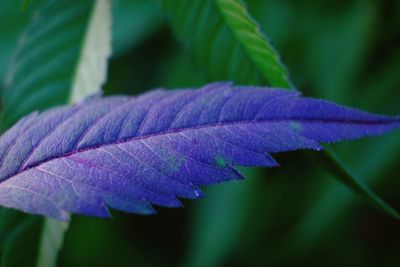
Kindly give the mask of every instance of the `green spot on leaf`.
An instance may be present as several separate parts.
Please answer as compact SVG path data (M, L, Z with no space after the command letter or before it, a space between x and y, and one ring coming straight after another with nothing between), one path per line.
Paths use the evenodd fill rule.
M219 167L225 167L229 164L230 160L226 158L221 155L217 155L215 158L215 161Z
M302 129L302 125L300 123L296 122L291 122L290 125L292 128L292 129L297 130L301 130Z

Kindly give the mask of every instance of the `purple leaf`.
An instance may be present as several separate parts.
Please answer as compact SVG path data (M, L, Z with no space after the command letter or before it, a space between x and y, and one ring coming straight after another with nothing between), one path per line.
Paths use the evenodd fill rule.
M202 195L198 187L228 180L243 178L232 166L258 166L273 167L278 165L270 154L301 149L321 150L320 141L329 143L385 133L400 126L400 118L376 115L344 107L325 101L302 97L298 93L284 90L234 86L228 83L219 83L209 85L199 90L153 91L135 98L122 96L101 98L93 97L75 106L55 108L39 114L35 113L21 120L0 138L0 205L66 220L70 212L103 217L109 217L108 207L124 211L143 214L155 213L152 204L169 207L180 207L181 203L178 198L197 198Z

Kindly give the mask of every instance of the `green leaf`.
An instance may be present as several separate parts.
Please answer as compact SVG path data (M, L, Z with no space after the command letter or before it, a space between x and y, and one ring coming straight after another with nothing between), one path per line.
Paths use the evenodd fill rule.
M63 243L64 235L68 228L69 224L66 222L62 222L49 218L43 219L42 217L40 226L41 228L40 241L39 245L39 249L37 257L36 266L41 267L51 266L55 266L57 260L58 252L61 248Z
M314 204L308 208L303 217L287 235L282 237L282 241L277 250L283 255L288 247L295 247L297 254L303 256L311 253L315 250L322 240L329 240L330 236L337 234L337 229L334 225L341 225L341 221L345 220L349 217L344 215L350 214L355 202L354 194L347 190L342 184L334 183L330 180L326 180L328 183L323 186L315 199ZM356 169L358 174L366 178L367 181L371 183L383 182L382 170L387 170L392 166L396 166L397 157L387 157L387 155L392 155L397 152L400 146L400 142L395 133L386 138L379 140L375 140L357 159ZM398 216L397 212L393 210L394 216ZM380 166L378 169L374 166Z
M72 81L72 85L69 89L69 103L76 103L88 96L101 91L101 87L106 79L108 60L111 54L111 0L97 0L94 5L90 20L86 26L86 30L81 43L80 57L76 58L77 62Z
M76 70L90 17L93 1L75 1L72 5L70 1L52 1L41 9L33 18L32 22L21 37L10 66L6 81L6 89L3 95L3 102L4 110L2 114L2 127L8 127L16 122L21 117L35 110L43 110L56 105L64 104L69 100Z
M64 233L69 225L65 222L61 222L50 219L45 219L38 216L31 216L12 210L2 208L0 211L1 224L0 222L0 266L5 267L20 267L24 266L29 267L35 266L42 267L50 267L55 265L57 253L61 247Z
M336 174L336 178L338 179L354 191L354 192L367 199L378 208L382 209L386 214L396 219L400 219L400 215L395 209L390 206L370 189L367 184L356 178L352 172L346 165L332 149L326 149L326 153L323 153L322 156L315 157L321 164L323 166L333 174Z
M313 19L310 23L313 30L306 40L307 50L309 55L308 65L310 69L309 73L313 74L313 83L316 85L318 97L329 99L344 104L354 103L354 100L360 99L364 101L364 99L359 97L359 92L355 87L355 83L358 73L364 64L369 51L372 36L371 31L377 18L378 8L378 2L368 1L351 1L345 10L328 15L318 12L325 18L319 18L320 23L319 27L315 26L315 22L318 18ZM338 51L340 51L340 57L338 57ZM318 8L314 13L320 11ZM339 42L336 40L343 40Z
M279 60L279 56L261 33L258 27L247 11L243 2L239 0L197 0L191 1L163 0L163 8L170 17L172 25L178 37L183 40L185 46L189 48L197 65L210 79L223 80L227 79L246 84L257 83L267 83L272 86L284 88L291 88L291 83L288 79L286 72ZM333 156L328 148L323 157L324 161L330 166L329 171L339 180L347 185L350 189L364 197L386 214L398 218L395 210L377 195L365 184L355 177L349 169L343 165L339 158Z
M33 266L38 253L38 248L37 244L39 243L40 235L38 234L41 230L42 219L37 216L28 216L22 213L2 208L4 209L0 209L0 249L1 253L0 264L1 266L10 267Z
M243 232L246 220L249 216L251 209L248 208L253 204L252 197L254 194L254 189L259 183L259 174L257 169L245 169L241 172L248 178L244 181L225 184L220 184L210 188L207 191L207 196L202 203L195 204L197 209L194 209L195 212L192 217L192 242L188 252L184 266L193 267L202 267L221 266L239 241L239 235Z
M157 5L155 0L115 0L112 2L113 22L112 26L113 30L113 35L112 40L113 44L114 56L122 54L128 51L130 48L135 47L148 38L160 28L162 24L161 17L157 9Z
M29 7L31 3L31 1L29 0L23 0L21 7L21 8L22 11L26 11Z
M20 10L20 1L0 1L0 16L1 18L0 29L0 81L3 85L3 80L6 73L6 68L9 62L12 55L12 51L17 42L19 34L24 27L26 27L30 17L30 9L22 13Z
M89 95L99 91L106 78L107 66L107 60L111 53L111 4L110 0L84 1L73 1L64 0L50 2L43 6L21 38L9 75L7 86L3 101L5 109L2 115L2 128L6 127L13 123L27 113L48 108L58 104L73 103L77 102ZM0 212L0 239L1 267L24 266L50 267L55 265L58 252L62 245L64 233L68 227L67 223L41 217L23 214L16 211L2 208Z
M260 30L258 26L248 13L241 0L195 0L191 1L169 0L163 0L163 8L170 18L176 34L191 52L195 63L205 74L209 81L218 80L231 80L238 83L253 84L262 84L266 82L272 86L286 88L290 87L287 71L281 63L279 57Z

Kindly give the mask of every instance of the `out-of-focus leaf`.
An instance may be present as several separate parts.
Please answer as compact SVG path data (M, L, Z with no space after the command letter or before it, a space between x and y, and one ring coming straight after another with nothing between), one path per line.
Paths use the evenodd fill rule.
M16 105L24 112L20 114L13 114L9 119L7 111L3 115L7 123L11 123L25 112L31 112L38 109L49 107L58 103L77 102L87 95L98 91L106 76L106 64L111 51L111 12L110 1L105 0L83 2L52 1L44 5L34 19L20 42L14 62L14 69L10 74L7 94L3 100L6 107L9 107L9 98L13 99L13 95L20 93L19 98L14 100ZM61 248L64 234L68 226L67 223L20 213L16 211L7 209L0 209L0 220L5 223L0 225L1 259L1 266L7 267L18 266L27 266L50 267L55 265L58 252ZM42 71L32 77L28 74L25 83L21 83L22 70L37 69L43 66ZM25 98L24 92L28 92L35 101L19 105ZM62 91L63 98L53 102L43 103L54 96L59 96L58 90ZM54 56L63 55L63 53L68 56L59 58L49 67L45 65ZM64 65L63 59L70 60L71 65ZM72 38L74 42L70 42L68 38Z
M31 14L30 10L21 13L19 1L0 1L0 16L1 17L0 30L0 82L3 83L4 78L8 64L9 64L13 49L16 45L18 36L21 31L26 25L29 19Z
M307 39L307 50L310 51L307 55L309 70L318 91L316 96L344 103L350 103L355 100L360 98L359 91L353 89L354 83L365 60L370 43L371 35L371 31L376 16L377 4L373 1L352 1L345 10L320 19L324 22L318 27L315 19L309 14L310 22L314 30Z
M293 31L293 27L299 24L294 23L299 21L299 17L305 12L298 12L293 3L285 1L275 0L265 0L261 1L257 0L247 0L245 1L249 8L249 12L265 31L268 37L274 42L275 46L279 50L280 54L284 55L280 49L287 43L289 38L296 36L298 33ZM293 44L293 40L291 39L291 40Z
M51 1L34 16L32 22L21 37L6 79L6 88L3 96L2 129L10 126L18 119L36 109L41 110L57 105L67 103L71 95L70 89L75 81L73 79L76 73L76 69L83 45L86 31L90 16L90 11L94 1L76 1L72 3L68 1Z
M365 90L357 84L358 76L366 65L373 38L372 30L376 27L377 13L379 9L377 2L356 0L336 5L332 3L313 1L292 2L275 0L247 0L250 11L263 27L274 42L280 53L284 56L285 62L293 75L294 83L308 94L312 93L315 97L319 97L348 104L358 100L365 102L364 98L359 98L360 92Z
M201 86L204 82L203 76L194 69L193 66L187 56L180 51L178 52L170 53L170 56L162 66L161 76L160 79L163 85L167 88L175 88L194 87Z
M216 26L222 23L215 11L216 1L207 1L188 3L177 3L177 1L164 1L164 5L169 5L169 13L176 33L182 40L185 45L191 52L197 67L205 73L210 81L215 77L222 79L229 79L232 72L232 64L228 61L235 57L231 55L230 59L231 48L236 46L230 42L238 42L233 38L229 38L225 32ZM353 21L351 15L348 20L353 26L348 32L360 29L365 29L359 34L350 33L354 36L351 48L355 48L358 53L357 46L365 35L367 27L364 24L362 11L366 11L362 7L370 7L368 3L367 5L362 5ZM336 171L333 175L341 180L353 181L351 189L356 192L363 192L363 195L370 195L371 190L366 187L360 187L360 182L353 176L349 176L349 172L337 162L333 162ZM373 198L369 198L369 201L378 206L383 211L392 214L393 209L378 197ZM291 13L282 1L279 1L282 13L285 15L293 17L292 23L288 22L288 26L296 22L297 11ZM240 77L249 70L244 68L236 69L236 77ZM217 254L209 254L210 257L214 257L214 263L219 261ZM248 83L254 83L254 78L250 77L243 82ZM343 60L352 59L352 52L348 50L348 57ZM308 54L303 51L298 51L304 54L305 60L308 60ZM345 67L353 70L353 63ZM327 35L326 30L321 33L322 37ZM278 84L276 85L285 88L285 84ZM347 78L350 74L346 74L341 76ZM268 3L264 1L264 5L268 7ZM247 28L243 24L241 29ZM218 45L222 46L218 49L215 49ZM305 31L300 34L305 34L309 31ZM315 22L311 27L316 27ZM315 51L310 49L311 54ZM293 45L290 43L291 51ZM330 155L328 151L325 156ZM371 11L371 8L367 8L367 10ZM341 72L342 68L337 71ZM193 246L198 247L195 243ZM271 9L275 13L275 9ZM360 8L360 5L355 6ZM193 15L198 13L198 16ZM208 9L204 8L206 5ZM197 12L200 10L204 12ZM356 56L357 59L361 57Z
M316 158L319 162L333 173L342 173L339 175L337 175L337 178L341 179L342 182L354 191L366 199L370 199L372 203L376 205L378 209L379 208L383 208L386 213L391 216L395 218L400 219L400 215L395 209L391 207L386 203L378 196L364 183L357 179L350 178L355 176L352 172L351 174L349 169L345 167L345 163L341 161L339 157L331 150L327 153L322 156ZM339 162L341 167L342 168L338 168L337 165L333 164L335 162Z
M362 92L364 97L358 99L359 105L368 108L375 108L381 104L381 103L385 103L384 108L392 107L394 113L397 109L394 108L397 106L398 100L396 94L400 85L400 81L398 74L400 63L400 51L393 55L390 55L388 59L384 61L383 66L371 76L366 78L364 89Z
M23 0L22 2L21 9L22 11L26 11L29 7L31 4L31 0Z
M1 220L0 227L0 265L6 267L30 267L34 266L43 267L47 267L54 266L56 261L57 253L61 247L64 233L68 225L66 222L61 222L50 219L45 220L38 216L28 216L24 214L7 209L0 209L0 216Z
M296 80L301 81L305 77L306 91L315 86L314 92L318 96L323 96L349 103L356 103L357 107L392 113L398 112L398 81L399 57L394 45L386 38L397 38L392 34L388 34L389 29L394 28L399 17L384 14L385 24L377 25L379 12L383 12L384 2L366 1L349 1L342 5L337 5L331 9L326 3L311 1L291 2L275 0L258 1L249 0L250 10L260 21L284 55ZM357 201L346 188L339 184L326 182L323 189L316 183L315 190L321 195L315 200L315 206L306 210L306 214L296 232L288 232L296 241L296 249L304 251L308 249L308 256L315 252L319 244L317 240L327 239L334 226L349 219L350 209ZM385 180L385 174L386 166L397 159L398 143L395 136L390 136L390 142L369 143L365 144L366 151L360 152L352 148L340 152L353 167L355 174L369 183L377 184L375 180ZM375 43L386 43L387 49L378 48L372 49ZM321 181L333 177L321 174ZM394 4L387 8L398 10ZM367 171L359 165L369 166ZM290 247L287 242L285 249ZM337 58L338 50L341 56ZM389 52L393 49L394 53Z
M206 75L211 80L231 80L238 83L255 84L263 84L267 83L272 86L285 88L290 87L288 75L277 54L261 32L259 27L247 12L245 5L239 0L197 0L191 1L163 0L163 7L170 18L177 35L191 52L195 63Z
M111 0L96 0L90 12L90 20L84 25L85 29L83 38L81 44L81 51L79 57L73 59L78 63L75 66L72 86L68 88L69 96L69 103L76 103L83 100L85 97L101 91L101 87L106 80L108 60L111 54Z
M259 54L260 60L267 64L282 66L280 62L277 54L263 36L259 38L253 36L254 32L249 30L251 18L247 12L242 2L238 0L224 0L194 1L190 3L171 0L165 0L162 2L164 8L171 18L172 24L178 36L184 39L185 44L191 49L196 62L207 75L212 74L223 79L229 79L231 76L243 78L247 84L253 82L258 72L267 71L257 64L254 64L252 69L245 69L242 61L240 61L242 68L232 68L236 65L226 60L232 60L237 63L237 59L233 60L236 55L230 48L235 47L242 47L242 39L238 35L243 34L246 36L246 43L251 44L253 43L247 39L249 36L251 40L257 40L257 44L262 42L266 43L261 47L271 47L268 54L275 54L272 56L261 56L266 54ZM378 196L372 197L371 190L367 185L361 186L363 183L353 176L348 170L332 157L332 153L327 149L324 157L334 168L329 169L335 177L342 181L348 181L347 184L354 192L358 193L362 192L362 196L367 196L369 201L389 215L393 215L393 208L387 204ZM289 88L291 83L289 81L283 67L268 69L268 75L272 75L272 77L279 77L284 73L285 80L273 80L275 85L282 88ZM249 71L250 75L245 77L240 75ZM232 35L226 34L233 32L236 38L228 38ZM264 82L273 82L264 76ZM201 20L197 18L194 14L201 14ZM257 46L251 48L258 47L257 51L263 50ZM249 53L243 53L242 55L249 55ZM197 32L191 29L199 29ZM257 27L257 37L259 32ZM196 51L197 44L199 46ZM229 28L231 32L227 31Z
M189 250L183 266L192 267L203 267L220 266L239 241L239 234L244 227L247 215L250 211L249 207L252 203L252 196L254 193L254 187L257 186L257 179L259 175L256 169L243 170L244 175L250 178L240 183L234 183L222 184L211 188L207 191L206 198L192 214L192 244L189 248Z
M0 209L0 238L1 260L0 262L1 266L10 267L27 267L34 266L39 250L38 245L40 241L40 234L38 234L41 230L41 225L43 221L39 216L28 216L24 214L7 209Z
M30 267L34 266L43 267L47 267L54 266L56 261L57 253L61 247L64 233L68 225L66 222L61 222L50 219L44 219L38 216L29 216L16 211L2 208L0 211L1 224L0 222L0 265L6 267L19 267L23 266Z
M329 233L329 229L333 228L335 224L339 224L342 218L347 218L342 215L348 214L352 203L354 203L354 197L343 185L335 183L329 182L319 193L314 205L309 210L300 221L293 230L288 233L282 240L282 242L277 250L283 253L289 247L294 247L296 252L296 256L303 256L312 252L323 238L322 237L326 238ZM396 157L387 157L387 154L393 154L400 147L400 142L396 135L392 134L383 140L379 140L366 151L360 154L360 158L359 163L356 167L357 172L364 177L371 183L375 183L380 176L381 169L387 169L388 166L395 165ZM381 167L379 169L375 167L377 165Z
M327 183L319 193L319 197L315 200L315 204L308 211L283 243L281 249L288 246L295 246L298 253L303 255L311 253L315 247L319 245L322 238L332 234L330 229L335 225L340 224L348 217L343 215L350 214L350 209L356 202L353 196L342 185L333 183ZM389 168L396 165L397 156L400 146L400 140L396 134L392 134L383 140L375 140L375 142L369 142L368 146L360 145L365 147L365 151L357 152L357 157L352 156L351 151L338 151L345 155L349 155L348 160L353 157L352 164L357 174L365 178L368 183L377 184L381 184L388 180L383 173L386 173ZM364 101L359 100L359 105L363 105L371 109L384 109L390 111L399 111L396 101L396 96L391 106L390 101L391 95L394 95L397 89L399 78L396 74L400 65L399 56L396 54L389 59L373 76L368 78L365 82L365 93L363 97ZM387 103L384 107L376 108L381 103Z
M114 55L119 55L127 51L129 48L134 47L154 33L162 25L160 15L156 4L156 0L114 0L112 4L113 10L113 36L112 40L113 44Z
M0 138L0 202L3 206L16 208L27 212L44 215L67 221L70 212L103 217L109 217L107 206L127 212L145 214L154 213L151 203L167 207L177 207L181 205L176 197L197 198L202 196L197 186L243 178L233 166L256 167L274 167L279 164L268 154L303 149L321 150L320 142L329 143L360 138L366 136L382 134L400 127L400 118L372 114L334 104L326 101L301 97L298 92L247 86L233 86L229 83L215 83L198 90L154 91L135 98L124 97L92 98L72 107L59 107L39 114L35 113L23 118Z
M47 218L41 221L41 226L40 238L39 242L36 266L43 267L55 266L56 264L58 253L61 248L63 243L64 235L69 226L67 222L61 222L53 219ZM37 246L34 243L33 246Z

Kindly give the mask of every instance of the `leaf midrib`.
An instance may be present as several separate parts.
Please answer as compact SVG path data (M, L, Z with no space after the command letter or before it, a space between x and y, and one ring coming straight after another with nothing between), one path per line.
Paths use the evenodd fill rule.
M371 125L381 125L400 124L400 118L393 118L393 120L383 118L374 120L349 120L317 119L311 118L307 119L293 118L294 119L286 118L274 118L276 119L250 120L220 122L209 124L185 128L180 128L170 129L163 131L123 139L95 146L91 146L73 151L38 162L28 167L17 173L10 176L6 176L0 183L0 184L24 172L54 160L89 151L109 146L121 144L133 141L146 139L154 137L163 136L189 131L200 130L200 129L238 125L250 124L269 123L289 122L312 123L318 123L325 124L323 123L336 124L348 124Z
M224 25L232 35L233 39L235 39L239 45L240 48L245 55L248 60L250 64L262 78L262 80L268 84L268 82L261 71L259 69L257 65L252 59L251 55L250 55L245 43L243 44L240 39L237 35L237 33L230 25L227 21L218 1L214 0L212 2L221 17L221 18L224 23Z
M233 28L227 20L226 16L222 10L223 6L218 0L214 0L213 2L216 9L218 10L221 17L224 22L224 24L237 42L251 64L255 69L261 76L265 83L272 85L273 82L269 79L271 78L259 68L259 64L254 60L254 56L252 52L249 48L247 44L242 41L237 30ZM273 68L282 72L284 83L279 85L273 84L274 86L278 86L284 89L292 90L293 88L287 74L286 70L283 65L278 58L276 58L267 48L267 51L262 51L267 53L272 58L277 61L267 65L272 68ZM273 49L269 44L262 32L258 32L256 33L252 33L258 35L259 38L263 39L265 43L268 48ZM241 5L237 2L233 2L235 5ZM263 61L263 64L267 64L269 61ZM235 17L240 20L242 19L236 16ZM255 23L253 20L249 23ZM245 13L244 16L249 16Z

